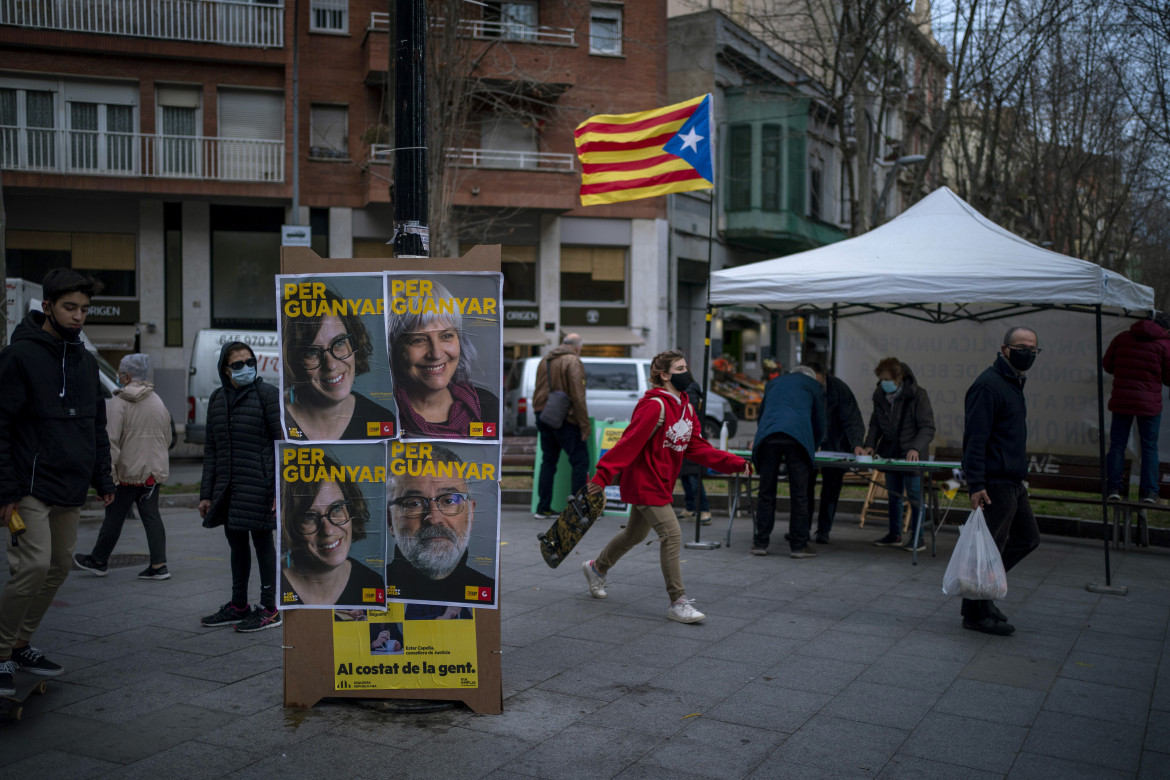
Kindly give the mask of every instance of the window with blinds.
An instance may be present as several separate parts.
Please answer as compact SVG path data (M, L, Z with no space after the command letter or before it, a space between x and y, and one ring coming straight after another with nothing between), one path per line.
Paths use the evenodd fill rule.
M309 155L316 158L348 159L348 106L312 104L310 114L311 126Z
M283 134L284 106L283 93L272 91L221 89L219 92L217 178L247 181L283 181Z
M348 32L348 0L311 0L311 31L330 32L344 33Z
M561 246L561 301L624 304L626 297L626 247L586 247Z

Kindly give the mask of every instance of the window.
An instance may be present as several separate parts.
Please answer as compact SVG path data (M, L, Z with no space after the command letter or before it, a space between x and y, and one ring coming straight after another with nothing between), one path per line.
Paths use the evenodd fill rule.
M811 155L809 162L809 176L808 180L809 192L809 216L815 219L822 219L823 195L823 173L824 163L819 155Z
M491 114L481 119L481 147L486 153L479 156L479 164L486 167L517 168L537 168L536 154L538 149L537 137L533 124L524 122L520 117Z
M621 304L625 304L626 251L625 247L577 247L563 246L561 250L561 301Z
M55 267L73 268L93 276L103 283L103 297L133 297L137 295L136 249L135 236L131 234L29 231L9 230L6 235L7 276L26 279L39 284L48 270Z
M506 245L502 247L503 297L504 302L520 302L533 303L537 302L537 268L536 264L537 246L510 246Z
M485 2L483 13L484 22L482 33L483 37L498 37L515 40L535 40L538 26L538 8L536 2Z
M636 391L638 387L638 374L636 364L628 363L604 363L591 361L583 363L586 376L586 387L590 390L603 390Z
M282 92L224 88L219 91L219 111L218 178L239 181L283 181L283 135L284 101Z
M6 88L0 88L0 157L5 167L20 168L53 168L57 166L56 153L54 92L48 91Z
M622 7L595 4L591 6L590 19L590 53L595 54L618 55L622 54Z
M182 204L175 202L163 203L164 251L165 274L164 276L165 342L166 347L184 347L183 320L182 235Z
M779 211L781 206L783 169L782 164L782 127L778 125L766 124L761 127L761 189L762 209L768 211Z
M348 159L348 128L347 124L348 106L319 105L314 103L311 107L311 134L309 156L316 158Z
M157 144L157 167L164 176L199 176L202 172L201 157L196 138L200 135L200 91L195 88L158 87L156 95L158 106L158 125L161 136Z
M133 106L123 105L104 105L99 103L74 101L69 103L70 153L70 167L76 171L129 171L133 169Z
M348 0L311 0L311 31L348 33Z
M260 207L214 205L210 207L212 305L211 327L269 330L276 328L275 310L271 304L272 277L280 272L281 226L284 220L284 209L280 207Z
M750 210L751 206L752 164L752 125L737 125L731 127L729 136L730 154L728 177L728 188L729 194L728 209L732 211Z

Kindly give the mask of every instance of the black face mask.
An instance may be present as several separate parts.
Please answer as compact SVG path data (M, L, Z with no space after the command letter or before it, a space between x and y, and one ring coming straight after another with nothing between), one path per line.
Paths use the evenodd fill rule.
M50 310L46 315L49 322L54 331L66 342L75 343L80 342L81 328L72 328L61 325L55 318Z
M1026 371L1031 368L1037 356L1031 352L1015 350L1010 348L1008 350L1008 360L1011 366L1018 371Z
M673 374L670 377L670 382L673 387L680 392L685 392L686 388L693 382L693 378L689 370L681 373Z

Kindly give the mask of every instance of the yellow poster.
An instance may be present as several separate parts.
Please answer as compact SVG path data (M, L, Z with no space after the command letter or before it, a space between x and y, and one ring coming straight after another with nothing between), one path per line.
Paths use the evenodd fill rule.
M339 610L334 613L333 633L335 690L478 688L477 654L474 613L469 607L420 604L390 604L385 611Z

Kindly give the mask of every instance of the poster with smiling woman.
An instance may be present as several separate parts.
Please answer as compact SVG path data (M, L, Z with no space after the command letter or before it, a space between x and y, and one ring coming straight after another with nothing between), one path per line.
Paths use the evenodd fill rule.
M398 436L393 385L385 339L385 303L383 274L321 274L312 276L280 275L276 276L279 305L281 362L282 426L286 439L296 441L366 441L394 438Z
M312 608L351 609L381 608L385 600L385 561L388 538L385 492L386 452L384 443L321 445L299 445L278 441L277 452L279 490L277 511L278 525L278 555L281 578L278 605L281 609Z
M498 273L449 273L427 274L390 272L386 274L386 326L398 418L404 438L461 440L473 442L498 441L500 437L501 399L497 392L502 385L502 275Z

